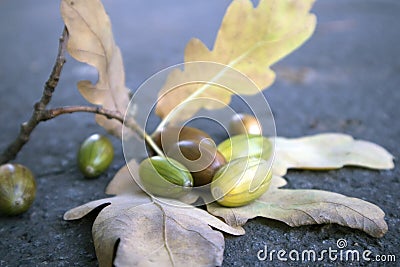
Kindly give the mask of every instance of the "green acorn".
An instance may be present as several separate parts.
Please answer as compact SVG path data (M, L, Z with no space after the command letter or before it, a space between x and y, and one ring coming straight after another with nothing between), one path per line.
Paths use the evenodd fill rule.
M193 185L193 179L189 171L185 166L173 159L159 156L153 156L155 157L148 158L142 161L139 166L139 175L142 184L148 192L158 196L174 198L178 198L187 194L191 189Z
M97 134L93 134L84 141L81 146L78 153L78 164L79 168L84 175L88 178L94 178L98 176L104 172L108 168L112 162L114 156L114 152L113 145L107 137Z
M29 169L22 165L18 164L5 164L0 167L0 213L8 215L17 215L22 213L28 210L32 204L35 198L36 192L36 183L32 173Z
M271 183L272 173L269 163L263 159L243 157L233 160L222 167L215 175L211 184L211 192L215 200L221 205L229 207L236 207L248 204L263 195L268 189Z

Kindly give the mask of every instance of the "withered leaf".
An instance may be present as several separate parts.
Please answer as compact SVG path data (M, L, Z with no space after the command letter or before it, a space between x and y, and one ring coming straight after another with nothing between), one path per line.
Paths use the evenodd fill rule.
M97 83L93 84L89 81L79 81L78 88L83 97L91 103L102 106L107 109L118 111L123 115L125 113L129 100L128 90L125 86L125 73L121 54L120 50L115 43L109 18L100 0L61 0L61 13L69 33L69 40L67 45L67 49L70 55L77 60L93 66L97 69L99 74ZM97 115L96 120L100 125L113 134L120 136L122 127L121 123L115 120L109 120L103 116Z
M221 265L223 259L224 243L224 238L221 232L212 229L212 227L233 235L240 235L245 232L241 227L233 228L205 211L175 200L155 199L144 193L135 183L128 170L135 172L138 165L131 160L129 170L126 166L121 169L107 188L107 192L117 194L115 197L94 201L73 209L64 214L64 219L69 220L79 219L97 207L105 205L97 217L93 225L92 232L98 260L100 266L145 266L182 266L190 262L206 266L214 266ZM119 241L114 261L113 256L115 243Z
M205 98L205 101L196 101L184 106L186 112L180 112L179 116L183 119L189 118L202 108L217 109L221 107L221 103L217 101L207 101L207 99L220 100L224 104L228 104L232 94L255 94L272 84L275 78L275 73L271 70L270 66L297 48L309 38L315 29L316 19L314 15L309 13L314 0L261 0L256 8L250 0L236 0L231 3L224 17L213 47L211 51L198 39L193 39L188 43L185 52L185 67L183 71L176 69L171 72L164 86L159 94L159 101L156 108L156 112L162 119L181 103L187 104L193 97L200 98ZM231 67L250 78L256 85L237 84L229 74ZM212 67L199 64L189 64L194 61L215 62L223 65ZM204 86L204 83L192 83L198 81L211 82L222 85L234 91L225 90L213 85Z
M281 221L293 227L304 225L333 223L361 230L375 237L381 237L386 233L388 228L384 218L384 213L380 208L373 204L360 199L348 197L335 193L321 190L283 189L277 188L287 184L283 177L273 176L271 187L267 192L254 202L246 206L235 208L226 208L214 203L208 205L207 208L210 213L222 218L230 225L235 227L243 225L250 219L260 216Z
M330 133L321 134L291 139L279 137L275 138L275 159L273 167L273 172L277 175L284 176L289 168L318 170L337 169L347 165L364 167L374 169L392 169L394 166L392 155L379 145L367 141L359 140L354 140L351 136L344 134Z

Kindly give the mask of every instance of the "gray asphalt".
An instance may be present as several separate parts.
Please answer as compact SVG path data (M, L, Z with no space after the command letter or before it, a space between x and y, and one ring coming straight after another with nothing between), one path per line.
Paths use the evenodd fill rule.
M350 134L357 138L373 141L385 147L398 159L400 152L399 144L400 126L398 118L400 98L400 32L400 2L393 0L320 0L313 9L320 20L315 35L303 47L275 66L278 76L276 83L265 93L274 112L278 136L294 137L325 132L341 132ZM104 188L124 162L120 141L113 139L117 157L109 171L96 180L84 180L76 165L76 155L80 142L92 133L104 131L94 123L93 116L88 114L74 114L41 124L35 131L30 142L15 160L29 167L35 174L38 184L37 200L26 214L11 218L0 218L0 266L97 266L90 229L96 214L74 222L64 222L61 217L66 210L89 201L105 197ZM282 262L278 260L262 262L257 259L257 252L266 246L270 249L299 250L336 248L336 241L342 238L347 241L348 249L371 250L374 255L396 255L399 262L399 168L388 171L375 171L358 168L347 168L336 171L313 172L309 171L290 171L287 176L288 188L308 188L328 190L363 199L376 204L385 210L389 231L382 239L373 238L362 232L335 225L311 226L291 228L280 222L264 219L252 219L245 227L247 234L241 237L226 236L226 245L224 266L264 266L268 264L276 266L320 265L333 266L382 265L377 263L336 261L310 262ZM185 44L192 37L201 38L210 48L229 1L198 0L194 1L173 1L151 0L147 1L105 0L104 3L112 21L116 40L121 48L126 66L127 86L133 89L157 71L182 61ZM43 84L51 70L63 24L59 14L59 2L47 0L23 2L4 0L0 2L0 50L2 54L0 62L0 151L16 136L20 123L29 117L33 104L41 95ZM75 84L80 79L96 79L96 74L89 68L69 58L51 105L56 106L86 103L77 91ZM388 267L397 263L387 263Z

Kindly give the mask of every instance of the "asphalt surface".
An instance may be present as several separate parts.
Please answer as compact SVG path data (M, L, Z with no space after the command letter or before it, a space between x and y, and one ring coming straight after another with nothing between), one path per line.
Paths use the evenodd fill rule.
M400 2L393 0L322 0L316 3L314 10L320 20L315 34L302 48L274 66L278 74L277 82L265 93L274 112L278 136L294 137L325 132L341 132L380 144L398 158L400 154L399 140L400 124L398 120L400 97L400 34L398 28L400 24ZM104 131L94 123L93 116L89 114L65 115L40 125L31 136L31 140L21 152L16 161L29 167L36 175L38 186L37 197L31 209L25 214L13 218L0 217L0 266L97 266L91 234L91 227L95 214L78 221L66 222L61 219L65 211L89 201L105 197L104 188L124 162L120 141L114 138L116 157L109 171L96 180L85 180L77 169L76 155L80 142L92 133ZM380 206L385 212L389 230L385 236L379 239L373 238L362 232L335 225L310 226L291 228L280 222L264 219L255 219L246 224L246 235L239 237L226 236L226 244L224 266L287 266L310 265L342 266L377 265L396 266L396 263L344 261L303 262L261 261L257 260L257 252L267 246L269 250L321 250L336 247L337 240L346 239L348 248L360 251L371 250L374 255L395 255L400 262L399 227L399 168L387 171L375 171L358 168L347 168L335 171L312 172L308 171L291 171L287 174L288 188L307 188L327 190L363 199ZM113 23L115 38L124 56L128 88L136 88L151 75L164 68L182 61L185 44L192 37L198 37L211 47L225 9L230 1L171 1L153 0L147 1L103 0ZM0 2L0 50L2 54L0 62L0 151L17 135L20 122L29 118L33 104L41 95L43 84L51 70L63 24L59 14L59 2L47 0L23 2L4 0ZM96 73L91 69L69 58L50 106L81 104L86 103L76 90L76 82L81 79L96 79Z

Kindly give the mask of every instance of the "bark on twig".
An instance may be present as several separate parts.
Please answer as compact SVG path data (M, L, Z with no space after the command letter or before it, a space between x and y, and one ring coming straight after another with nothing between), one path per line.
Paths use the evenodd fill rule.
M102 115L109 119L115 119L122 123L124 122L124 119L121 113L117 111L108 110L101 107L93 106L67 106L63 107L57 108L46 110L46 111L42 113L40 120L42 121L46 121L54 118L60 115L73 113L78 112L82 112L93 113L97 114Z
M34 109L32 114L29 120L23 123L20 128L20 131L17 137L3 152L0 156L0 165L14 159L18 153L22 148L28 141L32 132L39 123L40 123L42 114L52 97L52 95L58 83L63 66L65 62L65 56L66 46L68 39L68 32L66 27L64 27L62 35L59 40L59 46L56 60L51 73L47 81L46 81L41 99L34 105Z

